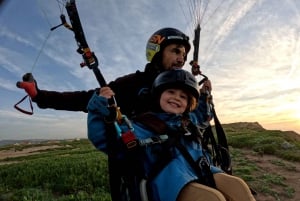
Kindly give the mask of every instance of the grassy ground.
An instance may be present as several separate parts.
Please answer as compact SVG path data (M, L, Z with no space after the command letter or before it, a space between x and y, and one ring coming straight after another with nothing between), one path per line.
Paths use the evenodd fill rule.
M38 144L9 145L0 148L0 201L40 201L69 201L73 200L80 201L95 201L106 201L110 200L106 156L98 151L86 140L75 140L73 141L57 141L45 142ZM296 134L290 132L272 131L265 130L255 123L241 123L237 124L223 125L227 134L233 163L233 174L241 177L246 180L253 191L257 192L256 199L260 201L282 200L295 201L300 199L300 162L300 137Z

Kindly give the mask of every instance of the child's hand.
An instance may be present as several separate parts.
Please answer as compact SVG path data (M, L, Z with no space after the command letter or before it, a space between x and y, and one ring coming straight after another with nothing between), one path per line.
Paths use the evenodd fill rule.
M100 87L99 96L102 96L108 99L113 98L111 97L115 95L115 94L111 89L110 87L102 87L101 89Z
M207 81L204 81L200 90L201 93L208 93L206 92L210 93L212 91L212 87L211 82L210 80L205 80Z

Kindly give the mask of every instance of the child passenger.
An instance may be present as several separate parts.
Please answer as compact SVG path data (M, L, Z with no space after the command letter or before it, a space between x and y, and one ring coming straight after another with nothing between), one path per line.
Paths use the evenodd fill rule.
M213 166L209 155L206 150L201 147L200 132L197 132L197 125L201 123L193 111L197 110L197 106L199 95L198 83L192 74L187 71L180 69L162 72L154 81L151 94L153 99L153 103L151 111L147 114L151 119L142 121L139 117L131 120L132 126L131 131L137 139L137 148L134 153L136 164L127 164L125 165L134 170L137 163L142 170L140 171L133 171L140 185L141 200L166 201L256 201L247 185L242 179L223 173L223 171L217 167ZM105 126L106 122L105 118L109 116L108 99L112 97L115 93L108 87L102 87L99 94L95 93L89 102L88 107L88 137L95 147L107 154L108 150ZM128 133L128 127L120 125L121 132L115 146L119 146L119 154L120 158L127 157L128 151L122 140L122 134ZM208 171L201 165L200 161L206 161ZM166 126L162 133L158 128ZM214 181L208 182L210 177ZM146 195L142 193L146 191Z

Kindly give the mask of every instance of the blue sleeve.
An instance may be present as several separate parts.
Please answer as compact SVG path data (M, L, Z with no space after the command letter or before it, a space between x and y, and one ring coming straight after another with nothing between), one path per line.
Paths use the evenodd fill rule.
M88 104L87 108L88 112L87 124L88 132L88 138L97 149L107 153L107 148L106 131L105 126L104 117L109 115L109 111L107 107L108 105L108 101L106 98L99 96L95 93L94 93Z
M207 103L207 95L202 93L201 94L198 101L198 105L196 109L192 112L196 115L198 123L204 125L209 124L209 121L212 119L213 115L211 110L208 104Z

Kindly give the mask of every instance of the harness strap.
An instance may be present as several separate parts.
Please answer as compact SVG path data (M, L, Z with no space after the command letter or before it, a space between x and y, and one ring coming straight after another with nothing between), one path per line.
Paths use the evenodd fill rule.
M212 173L210 169L210 165L205 155L196 161L193 158L184 146L180 142L181 137L183 136L192 140L197 140L198 143L197 137L201 137L200 131L195 133L195 129L197 129L197 126L188 124L182 126L186 127L178 130L172 130L167 127L166 123L151 113L146 113L137 117L133 120L144 125L154 132L159 135L152 137L144 139L137 139L134 133L130 123L127 122L126 118L121 121L126 124L128 129L124 132L125 131L120 129L122 128L115 125L117 132L122 139L127 148L129 155L134 154L135 157L137 149L131 149L133 148L149 146L155 144L162 144L163 149L159 158L155 166L151 170L148 175L144 175L144 179L140 185L140 193L145 194L147 191L147 184L158 175L165 166L171 161L172 157L172 149L176 148L180 151L185 159L195 172L198 178L198 182L211 187L216 188L215 182ZM189 135L184 136L188 131ZM138 158L134 158L134 161L138 160ZM130 159L133 159L132 155ZM134 144L134 146L130 145Z
M229 148L228 145L225 133L223 129L215 111L214 107L211 107L214 119L215 127L217 134L218 139L218 143L227 149Z
M222 170L223 170L228 174L232 175L232 169L231 158L229 153L229 149L226 136L222 126L218 118L213 105L212 103L212 107L211 107L214 118L215 129L217 134L218 141L218 145L215 147L216 151L218 154L217 160L220 165Z
M114 107L108 107L110 111L110 117L105 119L106 121L105 126L107 131L106 134L107 139L108 155L108 165L109 177L110 193L112 201L120 201L124 200L124 196L121 193L120 189L122 185L122 173L119 168L123 166L122 161L118 160L119 147L115 145L117 144L119 138L119 134L116 130L117 126L116 128L115 120L119 118L117 118L118 111L117 113L118 108Z
M140 122L147 126L150 129L157 133L163 135L158 135L154 137L145 139L143 140L139 140L141 146L165 142L163 152L156 165L152 170L148 176L148 180L155 178L158 173L168 164L171 159L170 151L171 147L176 147L182 154L187 161L197 174L200 183L212 187L216 187L214 179L212 174L210 170L210 166L205 156L201 158L196 162L192 157L184 146L180 142L180 137L187 132L191 135L185 136L191 138L192 140L196 140L201 143L201 138L200 132L196 132L197 127L192 125L191 121L187 123L186 127L175 131L168 129L167 125L161 120L152 114L150 113L146 113L136 118L136 121ZM162 134L162 132L166 133L168 134ZM196 139L199 137L200 139Z
M147 181L146 179L142 179L140 183L139 190L140 188L140 191L141 201L149 201L147 190Z
M123 141L124 144L126 145L127 149L131 149L136 147L138 143L137 144L138 140L135 135L131 130L128 130L128 131L122 134L121 137Z
M201 157L198 161L198 163L195 161L183 145L179 142L178 141L175 145L176 147L182 154L186 160L194 170L199 178L198 182L202 184L206 185L213 188L216 188L216 185L213 176L212 172L210 170L210 166L205 156Z
M167 125L162 120L158 118L154 115L151 113L144 113L140 115L139 115L133 119L136 123L137 122L141 123L146 126L155 133L158 134L165 134L167 131Z
M144 139L140 139L139 141L139 145L142 146L147 146L155 144L161 144L166 141L168 140L168 135L164 134L166 135L160 135Z

